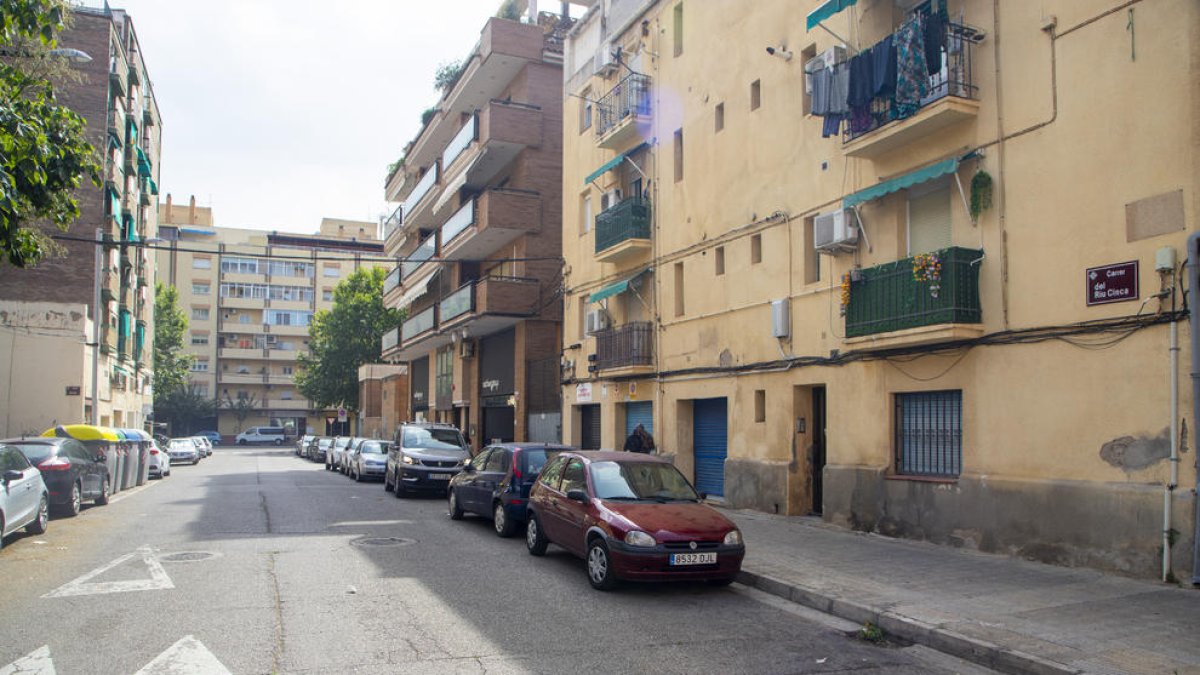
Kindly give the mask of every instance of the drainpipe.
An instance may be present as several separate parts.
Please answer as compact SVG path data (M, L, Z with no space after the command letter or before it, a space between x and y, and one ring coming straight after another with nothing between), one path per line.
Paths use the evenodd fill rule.
M1196 289L1200 287L1200 232L1193 232L1187 239L1187 277L1188 281L1191 360L1193 438L1200 423L1200 314L1192 305L1196 304ZM1193 496L1195 505L1193 543L1193 585L1200 584L1200 456L1197 460L1196 486Z
M1170 424L1169 436L1170 448L1170 479L1164 490L1162 580L1168 581L1171 567L1170 540L1173 493L1178 483L1178 360L1179 356L1178 333L1178 320L1172 320L1170 324L1169 361L1170 372L1169 377L1170 385L1169 398L1170 412L1169 416Z

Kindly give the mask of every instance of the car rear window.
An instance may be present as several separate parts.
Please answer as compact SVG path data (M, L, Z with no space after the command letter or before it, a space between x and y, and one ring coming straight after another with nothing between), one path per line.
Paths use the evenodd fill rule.
M539 473L547 462L557 456L561 450L557 449L535 448L531 449L521 449L520 456L521 469L524 474L531 477Z
M391 444L387 442L379 441L365 441L361 447L361 452L367 454L387 454Z
M54 455L54 446L47 444L21 443L11 444L20 450L34 466Z

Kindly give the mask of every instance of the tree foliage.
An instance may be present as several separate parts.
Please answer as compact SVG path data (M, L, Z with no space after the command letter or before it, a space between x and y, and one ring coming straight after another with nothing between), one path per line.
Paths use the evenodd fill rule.
M33 224L45 220L64 232L80 213L75 191L86 177L98 186L101 180L99 154L86 139L86 120L73 111L57 103L54 86L55 74L66 72L62 59L51 52L69 14L65 0L0 0L0 175L0 255L16 267L33 267L54 248L50 238Z
M464 61L453 61L441 64L435 72L434 81L434 85L437 90L443 94L449 91L457 82L465 67Z
M178 292L174 286L167 286L159 282L155 287L153 365L154 369L153 386L156 410L160 399L164 400L177 392L188 389L189 372L195 357L183 352L184 338L188 325L187 317L178 305Z
M521 11L518 5L518 0L504 0L501 4L496 14L496 17L518 22L521 18Z
M334 306L332 310L317 312L309 329L309 354L299 356L299 370L295 379L300 393L319 407L344 406L349 409L358 410L358 367L364 364L378 362L381 354L381 341L384 333L399 326L403 316L399 310L385 307L382 300L383 286L387 271L381 267L358 269L334 288Z
M217 400L200 394L184 386L165 395L155 393L154 408L156 422L168 422L171 435L178 436L191 434L199 430L199 422L213 417L217 409Z
M224 401L221 403L223 407L233 412L237 422L235 432L241 433L244 422L259 409L259 401L256 395L251 393L247 396L239 396L235 399L226 392Z

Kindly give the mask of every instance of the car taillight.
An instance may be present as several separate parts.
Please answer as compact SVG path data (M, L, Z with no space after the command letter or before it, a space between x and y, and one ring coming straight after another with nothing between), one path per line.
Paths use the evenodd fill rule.
M159 450L155 449L151 449L150 452L151 455L155 455L159 454Z
M512 461L514 477L519 481L523 478L520 459L521 455L521 451L518 449L513 452Z
M39 470L44 471L65 471L70 469L71 463L66 459L58 457L53 457L44 461L38 465Z

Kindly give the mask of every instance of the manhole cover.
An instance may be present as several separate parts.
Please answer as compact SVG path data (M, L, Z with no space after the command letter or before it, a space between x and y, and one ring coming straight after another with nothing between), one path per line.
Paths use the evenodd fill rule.
M401 546L416 543L415 540L397 537L363 537L350 541L351 544L357 546L370 546L374 547L387 546Z
M210 559L217 555L211 552L193 551L195 552L182 552L164 555L158 557L159 562L192 562Z

